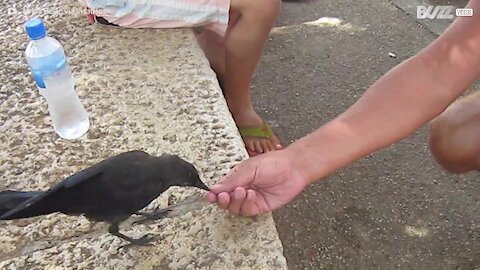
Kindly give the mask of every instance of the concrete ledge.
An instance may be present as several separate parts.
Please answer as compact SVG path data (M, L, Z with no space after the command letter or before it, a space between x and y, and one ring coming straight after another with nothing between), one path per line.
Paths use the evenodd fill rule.
M88 134L79 140L71 141L62 140L54 132L50 124L46 104L32 83L22 52L27 40L23 30L25 18L22 14L10 14L0 20L2 65L0 77L3 84L0 90L0 170L2 174L0 189L43 190L67 176L112 155L128 150L141 149L153 154L175 153L194 163L207 183L211 185L232 167L247 156L216 79L190 30L135 30L88 27L82 15L43 16L51 33L64 44L77 81L76 88L91 118L92 125ZM3 222L0 228L0 269L287 269L273 219L268 215L254 220L230 216L216 207L210 205L176 218L168 218L150 225L123 226L122 230L129 235L138 236L148 232L159 234L153 247L138 247L117 252L116 248L124 242L107 234L105 225L92 223L82 217L70 217L59 214L19 221ZM164 207L195 195L196 190L173 188L152 203L150 207ZM66 7L59 0L37 6ZM17 1L17 10L21 10L29 1ZM1 3L0 10L5 15L9 6Z

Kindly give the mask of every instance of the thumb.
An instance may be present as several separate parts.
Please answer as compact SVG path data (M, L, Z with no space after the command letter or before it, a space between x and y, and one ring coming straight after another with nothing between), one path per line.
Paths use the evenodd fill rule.
M245 187L249 185L253 181L256 170L256 166L251 163L252 158L238 165L225 176L216 184L211 187L210 189L213 193L217 194L223 192L231 192L237 187Z

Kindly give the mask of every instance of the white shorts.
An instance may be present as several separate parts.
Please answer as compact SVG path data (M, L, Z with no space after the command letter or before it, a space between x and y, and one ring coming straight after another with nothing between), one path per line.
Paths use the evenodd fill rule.
M230 0L80 0L90 11L95 16L104 18L108 22L122 27L133 28L170 28L189 27L204 26L224 37L228 25L229 17Z

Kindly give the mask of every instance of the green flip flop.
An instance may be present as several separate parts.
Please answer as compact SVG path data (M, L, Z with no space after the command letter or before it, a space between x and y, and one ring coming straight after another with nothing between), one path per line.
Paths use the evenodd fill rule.
M273 136L273 132L271 128L268 124L263 124L262 126L256 127L242 127L238 128L239 132L242 137L257 137L269 139Z
M250 138L254 137L258 138L271 139L274 135L274 134L270 126L266 123L265 122L262 126L254 127L240 127L238 128L239 132L242 137L243 138L250 137ZM252 153L251 151L247 149L248 152L250 156L254 156L259 154L260 153L254 152Z

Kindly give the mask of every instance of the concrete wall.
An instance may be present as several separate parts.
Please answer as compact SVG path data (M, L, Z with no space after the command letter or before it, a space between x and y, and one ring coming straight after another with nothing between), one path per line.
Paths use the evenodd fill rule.
M53 131L45 102L30 78L23 55L27 40L22 26L26 18L21 12L29 1L15 1L18 13L10 12L12 4L0 3L0 11L6 15L0 21L1 68L0 109L0 189L44 190L65 177L108 157L129 150L140 149L156 155L167 153L177 154L195 164L208 184L213 184L232 167L247 156L216 79L190 30L139 30L113 29L87 25L83 15L48 14L44 16L49 33L64 44L76 81L76 88L91 118L91 127L88 133L79 140L67 141L59 138ZM106 232L106 225L91 223L83 217L71 217L59 214L17 221L0 222L0 269L285 269L286 264L273 220L270 215L255 219L232 217L212 204L178 217L165 219L153 224L132 226L127 223L121 228L125 234L136 237L148 232L158 235L153 247L138 247L117 251L124 242ZM193 189L172 188L148 207L164 207L200 193ZM32 4L33 8L79 8L75 3L62 4L60 0L42 4Z

